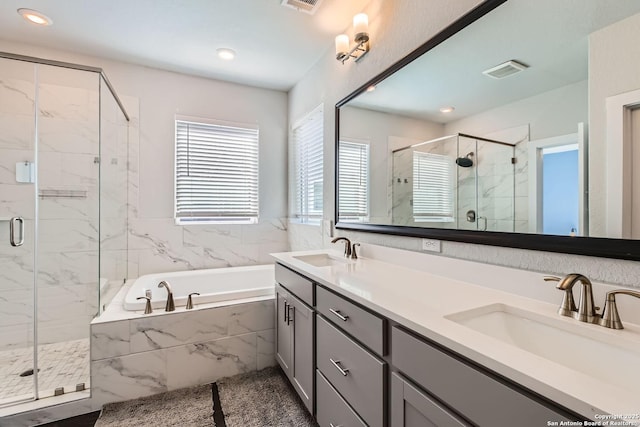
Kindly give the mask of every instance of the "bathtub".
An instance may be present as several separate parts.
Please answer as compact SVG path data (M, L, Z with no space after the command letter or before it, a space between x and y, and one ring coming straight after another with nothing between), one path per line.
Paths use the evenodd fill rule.
M274 265L265 265L209 269L144 275L136 279L127 293L124 302L124 310L133 311L144 310L146 301L135 299L145 295L145 289L151 290L151 302L154 309L165 308L167 293L166 288L158 288L158 284L162 281L168 282L173 290L175 307L186 306L188 294L198 292L200 296L193 296L193 305L249 298L274 295L275 284L274 273Z

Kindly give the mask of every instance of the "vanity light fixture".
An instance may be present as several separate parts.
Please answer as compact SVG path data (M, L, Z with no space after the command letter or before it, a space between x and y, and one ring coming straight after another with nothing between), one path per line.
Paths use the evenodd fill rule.
M361 13L354 16L353 20L354 32L355 33L354 40L356 44L351 49L349 46L349 37L345 34L338 35L335 39L336 59L344 64L349 58L354 58L357 63L369 50L368 15Z
M36 25L45 26L49 26L53 24L52 19L40 12L35 10L25 8L21 8L16 11L28 22Z
M438 110L442 113L450 113L454 111L456 109L452 106L446 106L448 107L443 107Z
M231 49L227 48L219 48L218 47L217 52L218 57L224 60L229 61L234 59L235 57L235 51Z

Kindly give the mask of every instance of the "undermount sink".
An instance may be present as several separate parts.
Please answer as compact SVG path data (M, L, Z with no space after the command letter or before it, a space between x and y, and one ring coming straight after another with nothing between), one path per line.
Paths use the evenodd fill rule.
M318 254L293 256L293 258L311 265L317 267L321 267L339 265L346 264L350 262L346 259L335 256L325 253Z
M446 316L447 319L508 344L598 379L637 392L637 388L640 383L640 371L636 367L640 365L640 336L634 340L623 337L618 333L604 329L597 325L580 323L573 324L563 318L555 318L502 304L494 304Z

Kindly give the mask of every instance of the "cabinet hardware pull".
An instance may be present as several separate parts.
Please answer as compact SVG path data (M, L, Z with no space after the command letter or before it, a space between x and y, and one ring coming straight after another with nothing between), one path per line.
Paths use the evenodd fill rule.
M350 316L345 316L341 314L339 310L336 310L332 308L331 308L328 310L343 321L347 321L349 317Z
M288 304L286 300L284 300L284 323L285 321L288 325L288 312L289 314L288 308Z
M330 362L338 369L343 376L347 376L349 372L349 369L343 368L339 365L340 361L335 361L331 358L330 357Z
M287 325L289 325L294 319L292 315L293 313L295 316L295 309L293 305L289 304L287 308Z

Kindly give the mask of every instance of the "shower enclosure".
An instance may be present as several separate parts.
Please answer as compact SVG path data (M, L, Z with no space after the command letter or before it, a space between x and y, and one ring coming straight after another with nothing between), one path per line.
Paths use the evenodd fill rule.
M456 134L419 143L393 151L392 214L392 224L438 228L486 231L515 231L515 168L514 164L515 148L513 144L465 134Z
M89 323L99 311L101 288L114 281L122 283L127 271L127 192L128 116L101 69L28 57L0 52L0 408L26 401L89 389Z

